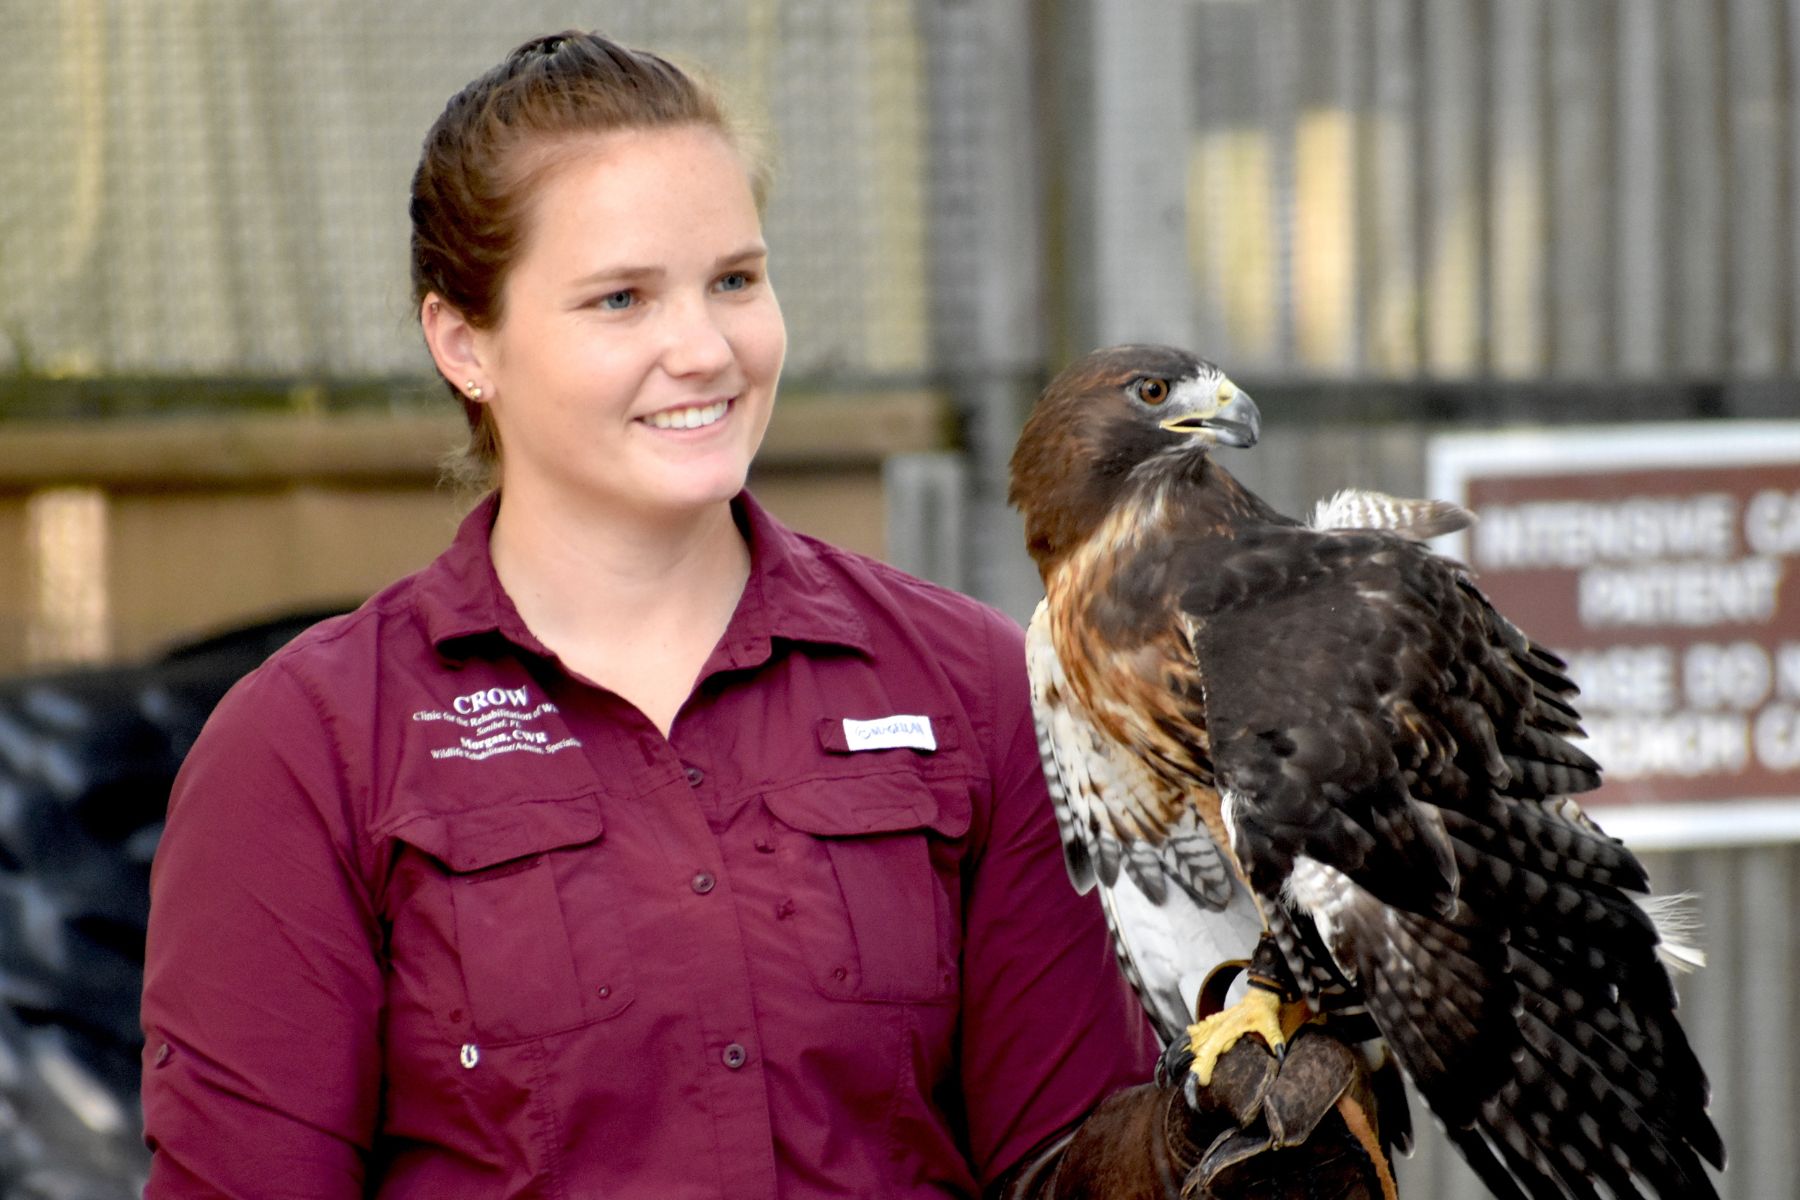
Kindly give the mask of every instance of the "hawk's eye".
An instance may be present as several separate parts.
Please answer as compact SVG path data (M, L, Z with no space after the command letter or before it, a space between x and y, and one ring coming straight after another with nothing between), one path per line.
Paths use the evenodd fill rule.
M1146 377L1135 380L1130 386L1130 392L1135 398L1149 406L1157 406L1167 399L1170 393L1168 381L1158 378Z

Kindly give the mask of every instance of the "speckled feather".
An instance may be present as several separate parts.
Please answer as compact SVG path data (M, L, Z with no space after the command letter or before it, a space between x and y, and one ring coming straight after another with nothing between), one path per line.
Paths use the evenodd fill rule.
M1053 757L1063 778L1072 864L1110 862L1114 879L1150 874L1142 844L1159 845L1179 828L1209 827L1254 896L1303 988L1326 1004L1336 991L1365 1005L1397 1057L1490 1190L1503 1197L1716 1197L1702 1161L1723 1165L1723 1147L1707 1113L1706 1077L1677 1021L1666 963L1695 954L1670 939L1636 858L1594 824L1572 797L1597 785L1600 768L1569 740L1581 732L1565 667L1494 610L1465 572L1416 541L1467 515L1364 494L1324 505L1324 522L1376 527L1310 529L1272 510L1213 462L1194 422L1169 428L1162 400L1230 387L1216 367L1169 347L1116 347L1090 356L1053 381L1031 416L1014 455L1013 492L1047 598L1033 632L1034 672L1054 666L1052 726L1083 731ZM1089 757L1132 786L1065 794Z

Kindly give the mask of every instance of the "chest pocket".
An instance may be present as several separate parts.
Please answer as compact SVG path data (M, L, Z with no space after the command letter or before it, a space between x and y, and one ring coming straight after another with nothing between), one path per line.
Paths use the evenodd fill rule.
M587 793L576 797L511 802L505 805L415 817L394 831L394 837L428 855L436 869L411 901L440 925L441 943L452 945L467 995L471 1025L482 1044L499 1044L541 1036L617 1015L632 998L623 938L584 940L578 956L565 914L597 906L601 912L615 911L603 846L604 824L597 797Z
M961 943L961 841L970 827L971 808L966 785L958 778L927 783L914 771L899 771L825 780L767 792L762 797L775 823L783 869L795 895L781 911L821 992L836 999L910 1002L943 1000L956 994Z

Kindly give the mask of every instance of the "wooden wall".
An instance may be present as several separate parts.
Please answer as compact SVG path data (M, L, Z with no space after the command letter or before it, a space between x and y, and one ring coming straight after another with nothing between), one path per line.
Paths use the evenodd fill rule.
M213 415L158 419L0 423L0 670L135 658L175 641L261 617L303 609L354 604L391 580L424 565L446 544L473 498L440 485L438 463L463 435L458 415ZM843 398L797 398L780 403L752 481L759 498L790 524L876 556L887 549L881 463L888 454L936 449L945 443L941 403L928 392L901 392Z

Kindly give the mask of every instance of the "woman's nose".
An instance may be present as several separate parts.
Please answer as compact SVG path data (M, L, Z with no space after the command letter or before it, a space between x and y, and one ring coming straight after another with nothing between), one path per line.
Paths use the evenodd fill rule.
M729 366L734 356L734 351L716 312L703 300L677 306L672 312L664 354L664 367L671 375L686 376L717 374Z

